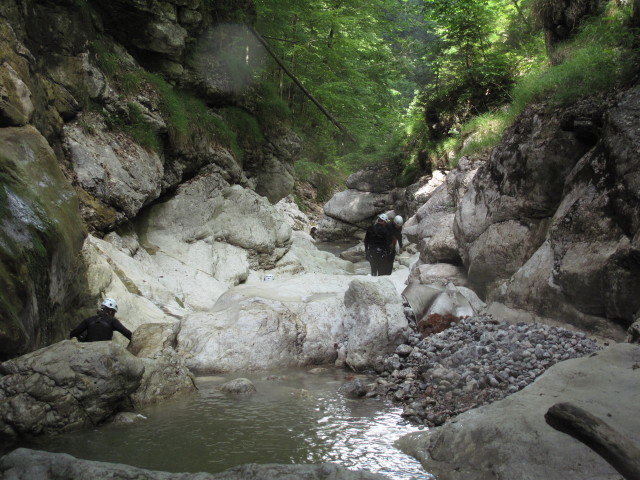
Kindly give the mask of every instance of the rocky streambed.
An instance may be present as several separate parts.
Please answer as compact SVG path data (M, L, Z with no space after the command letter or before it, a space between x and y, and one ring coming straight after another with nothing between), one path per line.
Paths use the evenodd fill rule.
M520 390L531 383L551 366L563 360L589 355L601 349L598 344L584 334L542 324L528 323L511 324L497 320L490 316L475 316L465 318L442 332L424 337L416 330L410 335L407 343L398 346L394 354L379 358L375 368L378 378L369 388L367 395L377 395L389 397L404 405L403 416L412 422L429 426L442 425L450 418L470 409L494 402ZM409 322L415 327L415 322Z

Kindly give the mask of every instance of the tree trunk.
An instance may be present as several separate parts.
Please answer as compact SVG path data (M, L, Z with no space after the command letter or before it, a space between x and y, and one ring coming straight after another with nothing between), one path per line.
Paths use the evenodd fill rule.
M634 0L633 4L632 19L632 25L636 27L640 27L640 0Z
M570 403L559 403L552 406L545 415L545 420L550 426L579 440L600 455L627 480L640 480L640 449L601 420L588 412Z
M532 31L532 28L530 23L527 19L522 10L518 2L518 0L512 0L512 4L513 4L519 16L522 21L526 26L528 31Z
M352 142L356 143L355 139L348 132L326 109L302 84L293 73L289 71L289 70L271 48L264 38L252 27L247 27L264 47L280 67L292 80L300 89L320 110L343 134L348 139Z

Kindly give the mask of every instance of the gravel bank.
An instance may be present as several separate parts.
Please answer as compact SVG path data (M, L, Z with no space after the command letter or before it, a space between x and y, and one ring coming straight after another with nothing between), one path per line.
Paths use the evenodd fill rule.
M414 423L435 426L443 424L447 419L472 408L499 400L527 386L552 365L563 360L588 355L601 348L584 334L540 324L511 324L496 320L489 316L467 317L443 332L424 338L417 332L411 335L407 344L400 345L394 355L380 358L376 368L377 380L368 395L385 395L404 405L403 416Z

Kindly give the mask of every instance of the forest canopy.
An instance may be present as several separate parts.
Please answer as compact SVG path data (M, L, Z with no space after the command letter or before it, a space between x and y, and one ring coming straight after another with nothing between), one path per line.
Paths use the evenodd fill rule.
M257 30L293 76L320 102L348 134L344 134L312 103L274 61L264 73L262 81L286 103L290 111L291 126L304 138L305 149L295 168L301 179L315 182L327 194L350 173L367 164L390 161L397 169L399 183L406 183L434 168L452 167L461 155L484 150L496 144L503 130L528 102L546 100L560 104L603 89L610 89L629 78L637 71L637 39L632 1L618 0L603 5L599 10L585 12L583 21L574 23L566 38L549 38L549 25L555 20L554 0L256 0L258 13ZM462 149L462 139L473 136L473 140Z

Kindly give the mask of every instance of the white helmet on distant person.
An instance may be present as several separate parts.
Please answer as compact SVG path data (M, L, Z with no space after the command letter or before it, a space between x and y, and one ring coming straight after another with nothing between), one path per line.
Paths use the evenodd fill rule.
M117 312L118 308L117 304L115 300L111 298L105 298L103 302L101 304L102 309L106 308L111 309Z
M403 225L403 219L400 215L396 215L393 220L396 225L400 227L401 226Z
M377 216L378 220L381 220L385 222L385 223L389 221L388 216L384 213L382 213Z

